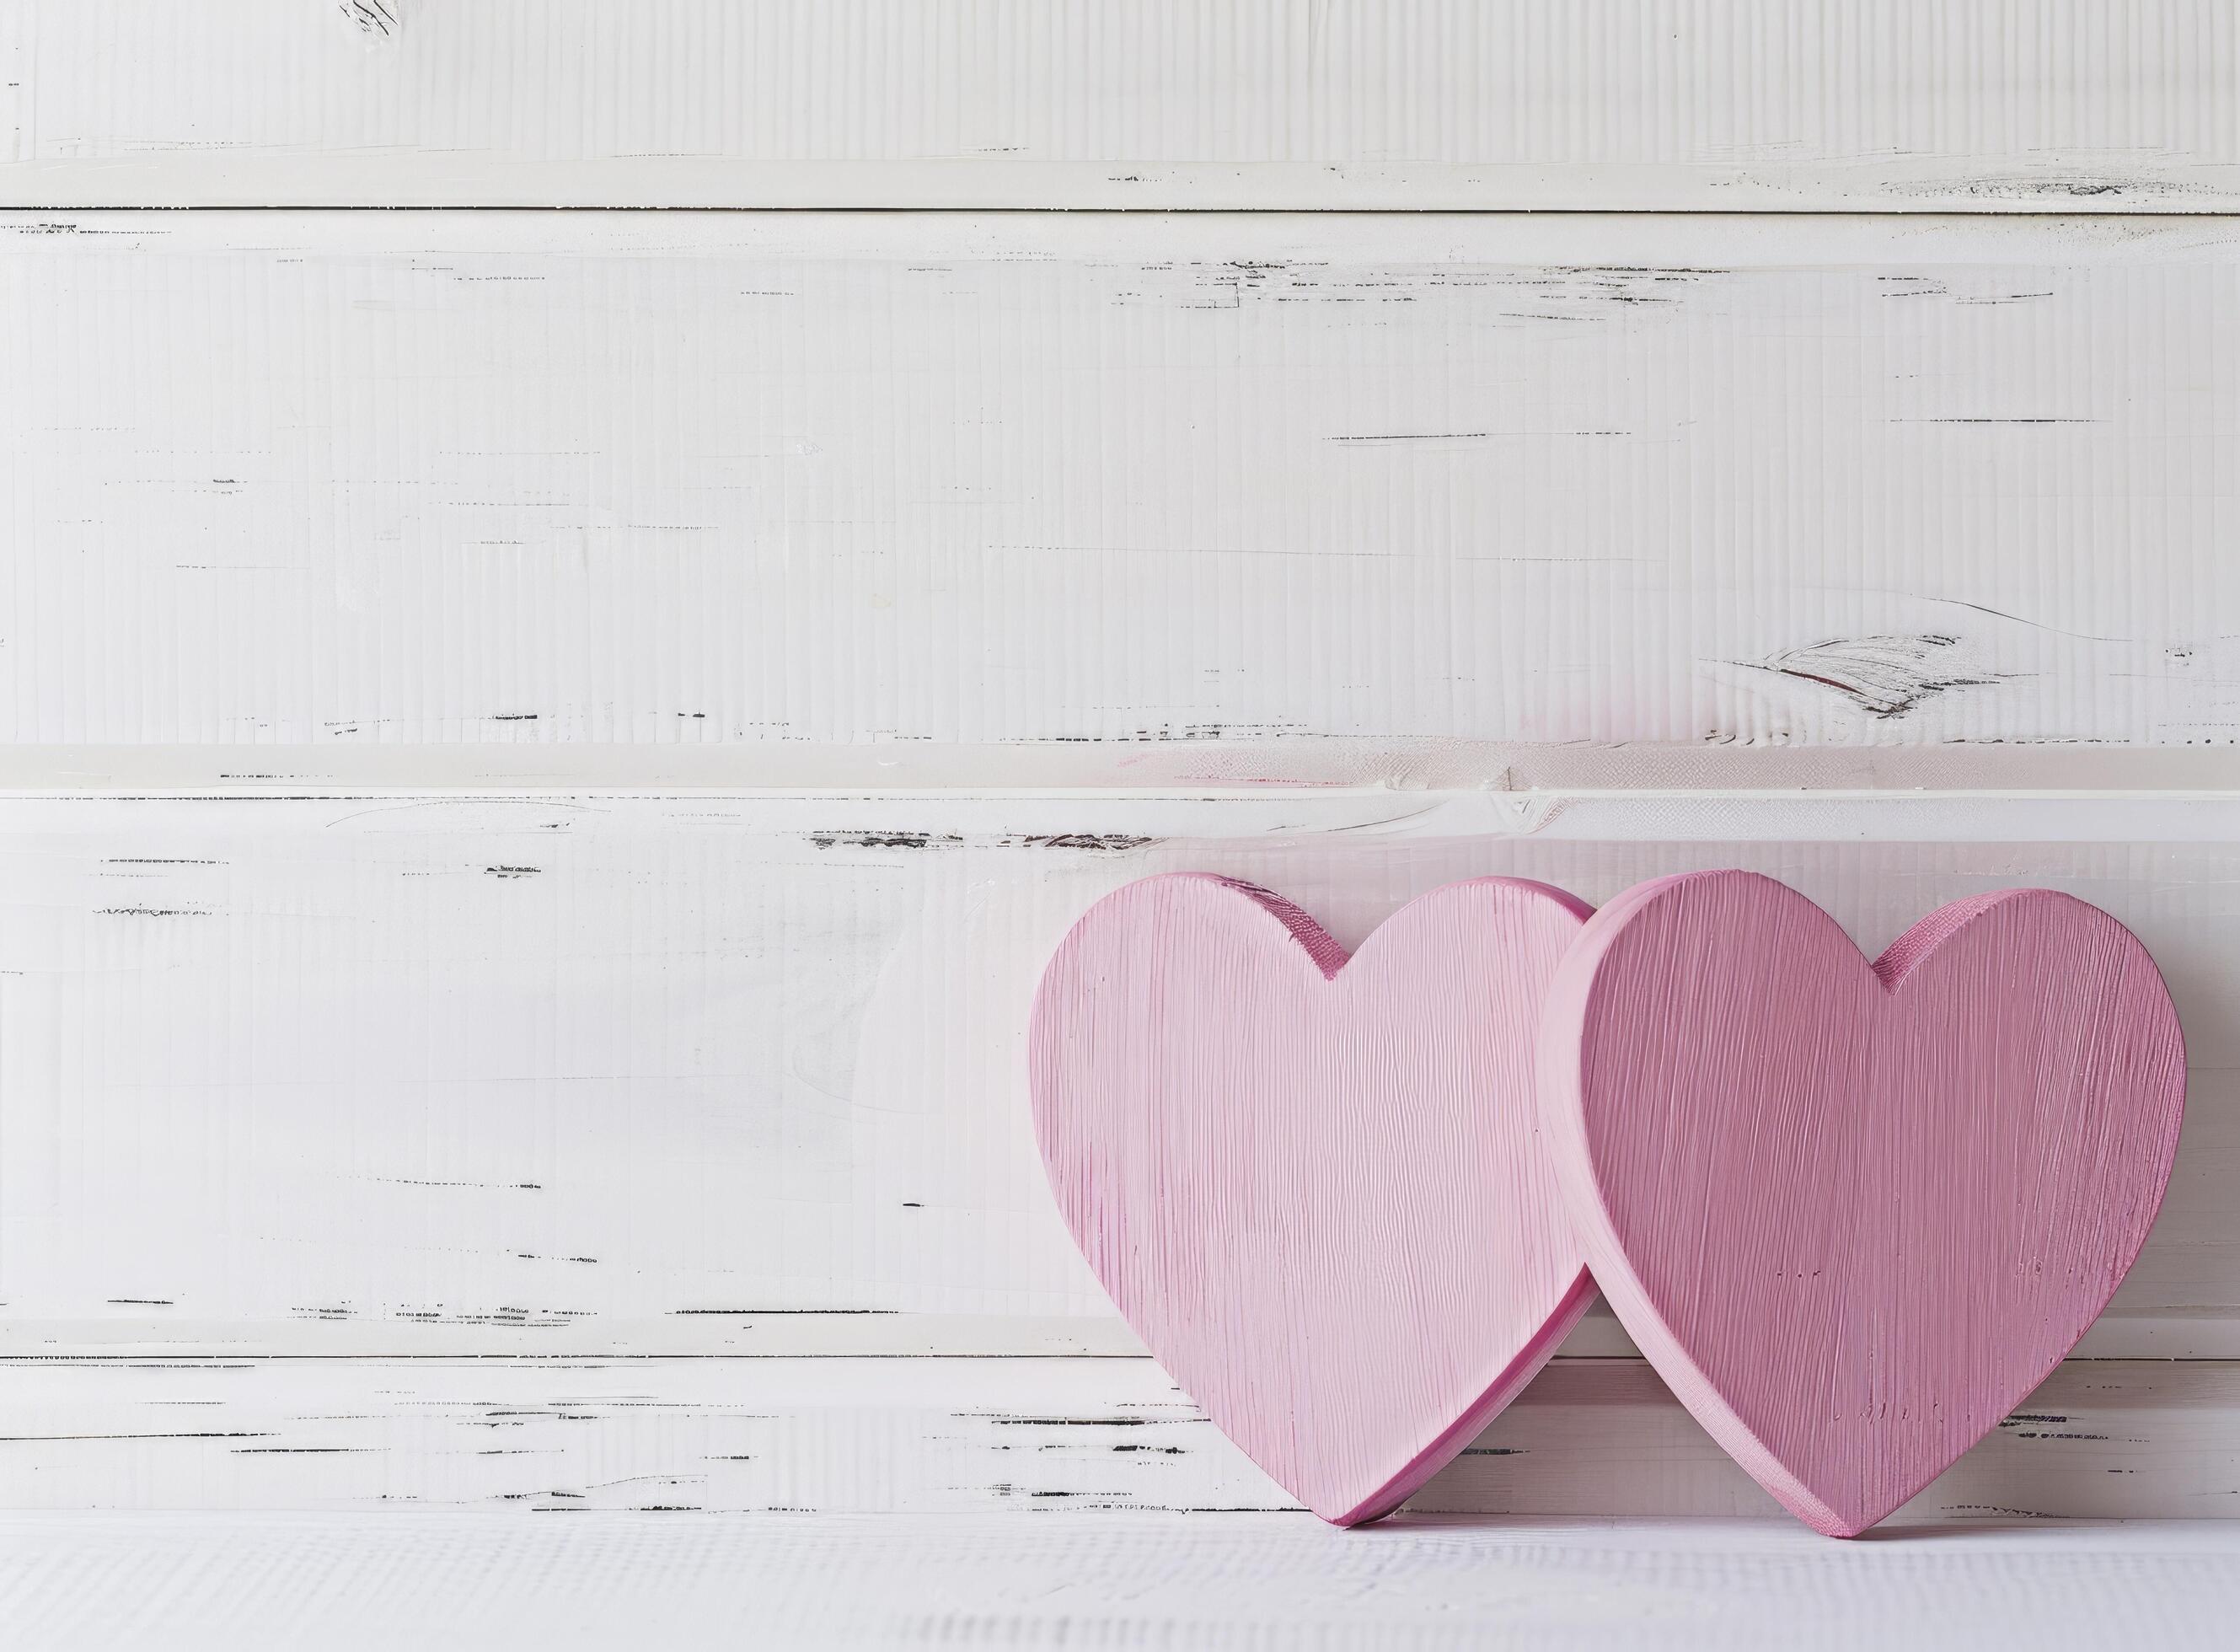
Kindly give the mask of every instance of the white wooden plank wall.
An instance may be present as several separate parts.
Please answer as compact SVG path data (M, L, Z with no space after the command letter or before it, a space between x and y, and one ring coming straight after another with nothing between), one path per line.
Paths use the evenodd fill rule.
M1490 870L1549 878L1593 899L1683 866L1757 866L1821 899L1870 948L1942 900L2019 882L2071 889L2137 928L2167 971L2189 1029L2194 1099L2170 1202L2141 1264L2076 1361L1908 1511L1917 1520L2231 1513L2240 1480L2240 580L2230 554L2240 447L2236 24L2215 3L1257 5L23 3L0 16L0 1507L901 1509L1259 1509L1276 1495L1174 1392L1110 1314L1048 1209L1019 1089L1023 1003L1048 945L1096 894L1150 870L1211 869L1277 886L1355 941L1413 892ZM1558 1514L1760 1513L1769 1508L1599 1318L1418 1507ZM76 210L288 204L1597 209L1557 214Z
M0 15L0 203L21 205L470 205L1543 209L2223 210L2240 194L2239 23L2222 0L17 0Z
M0 733L23 743L408 744L518 741L784 744L1389 740L1744 745L2051 743L2226 746L2240 727L2240 574L2227 550L2240 451L2240 243L2225 220L2081 226L2039 221L1421 217L1046 218L223 214L18 219L8 241L0 377L40 389L0 411L11 585Z
M506 1351L965 1353L1135 1352L1050 1209L1024 1109L1022 1016L1044 956L1086 903L1128 878L1183 867L1237 875L1300 898L1351 945L1415 893L1487 872L1546 879L1597 902L1647 876L1705 864L1757 867L1803 888L1877 947L1934 904L2019 881L2072 889L2135 926L2162 960L2190 1029L2194 1105L2170 1208L2093 1345L2111 1355L2240 1356L2240 1219L2225 1192L2240 1171L2240 857L2232 804L2170 836L2167 803L2129 809L2148 842L1958 844L1583 840L1560 822L1521 833L1422 811L1418 800L1009 803L449 798L431 795L290 802L11 802L0 816L0 1208L6 1218L0 1351L68 1351L87 1339L208 1354ZM1842 805L1853 830L1874 825L1873 805Z
M2017 881L2073 889L2133 923L2164 963L2193 1035L2195 1102L2170 1201L2145 1258L2043 1414L2067 1420L2102 1379L2127 1382L2124 1421L2015 1428L2013 1471L2035 1492L1943 1491L1926 1511L2108 1512L2150 1507L2183 1462L2190 1508L2240 1489L2240 1447L2225 1411L2236 1336L2235 1103L2232 804L2080 803L2082 826L2130 822L2142 842L1813 844L1810 817L1710 803L1773 835L1754 843L1649 839L1700 823L1703 803L1590 802L1505 834L1499 807L1373 793L1210 799L348 796L303 801L16 800L0 819L0 1273L9 1496L38 1504L519 1500L523 1483L445 1479L453 1451L411 1421L430 1406L483 1428L489 1393L542 1393L567 1416L568 1450L692 1482L690 1506L933 1507L937 1492L1171 1507L1265 1499L1217 1482L1165 1451L1117 1488L1093 1442L1162 1382L1105 1307L1047 1208L1018 1088L1019 1014L1046 948L1087 900L1126 877L1183 865L1248 876L1303 897L1350 941L1417 890L1488 870L1546 877L1600 899L1642 876L1689 864L1761 866L1823 900L1871 945L1941 900ZM1450 1477L1439 1495L1550 1513L1757 1507L1744 1482L1643 1378L1585 1467L1527 1410L1503 1423L1545 1478ZM622 1400L575 1414L572 1385L611 1381L693 1431L767 1415L753 1475L659 1457L670 1432L632 1433ZM1818 806L1853 830L2043 829L2042 803L1891 798ZM1017 1414L1049 1417L1031 1482L1004 1466L1017 1436L959 1422L1001 1391ZM962 1489L910 1454L937 1410L939 1451L990 1459ZM850 1406L771 1397L804 1355ZM292 1474L298 1452L377 1455L377 1478ZM500 1467L583 1494L576 1455ZM1571 1345L1586 1355L1625 1351L1614 1324L1592 1321ZM1616 1489L1673 1449L1696 1468ZM309 1397L331 1382L368 1389L348 1406ZM366 1427L330 1439L313 1424L348 1415Z

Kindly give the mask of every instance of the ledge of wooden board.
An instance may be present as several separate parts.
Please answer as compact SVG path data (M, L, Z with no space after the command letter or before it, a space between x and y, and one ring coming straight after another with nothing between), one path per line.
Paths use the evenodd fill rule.
M1147 1360L936 1358L185 1359L149 1356L0 1360L0 1508L628 1510L631 1509L930 1513L991 1509L1250 1510L1292 1506ZM1892 1523L2240 1515L2240 1365L2217 1362L2070 1361ZM1512 1407L1409 1503L1418 1513L1760 1515L1773 1506L1637 1359L1554 1362Z
M1386 0L1211 5L1083 0L17 0L0 20L0 202L24 206L343 205L1776 210L2218 212L2240 201L2240 141L2228 116L2240 77L2230 14L2210 0L2046 0L2027 6L1874 0L1839 7L1751 5L1745 0Z

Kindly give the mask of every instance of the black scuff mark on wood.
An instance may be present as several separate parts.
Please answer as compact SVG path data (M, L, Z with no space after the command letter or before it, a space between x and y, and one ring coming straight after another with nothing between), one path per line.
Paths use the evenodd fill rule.
M813 831L808 834L809 841L820 849L829 849L837 846L862 849L895 849L921 850L963 847L966 839L955 834L912 831Z
M817 830L806 834L810 842L821 850L835 848L925 851L962 849L970 846L1001 849L1040 849L1079 850L1095 853L1124 853L1142 849L1161 841L1150 836L1104 833L1015 834L975 839L952 833L906 830Z
M1346 305L1412 304L1444 298L1476 298L1490 320L1570 324L1612 319L1634 308L1677 304L1688 285L1733 274L1730 269L1691 266L1430 264L1383 266L1283 259L1233 260L1183 264L1147 263L1128 266L1129 283L1111 292L1115 303L1166 304L1182 310L1234 310L1265 304Z
M1944 1512L1949 1514L1981 1515L2034 1520L2054 1520L2065 1519L2069 1516L2042 1511L2001 1505L1982 1504L1949 1505Z
M1957 305L1985 306L2041 301L2057 296L2056 289L2034 289L2027 290L1956 293L1945 279L1926 276L1904 274L1877 276L1876 280L1883 290L1877 295L1884 299L1944 298Z
M492 714L487 720L497 722L531 722L539 720L540 714L530 712Z
M2073 1422L2068 1414L2019 1413L2010 1414L1997 1425L1997 1431L2009 1437L2020 1440L2071 1440L2092 1442L2107 1442L2112 1437L2108 1434L2063 1427Z
M2082 632L2053 625L1975 602L1949 597L1932 597L1928 600L1944 605L1962 608L1990 616L2023 625L2030 629L2077 640L2106 643L2130 643L2135 639L2115 636Z
M403 26L397 0L340 0L338 10L346 21L354 26L362 36L374 42L392 39Z
M391 1317L410 1322L433 1325L555 1329L592 1316L590 1311L554 1308L542 1309L502 1306L485 1312L454 1312L441 1309L396 1309Z
M1136 1427L1147 1426L1153 1422L1167 1420L1140 1417L1090 1417L989 1416L982 1419L1001 1426L1075 1427Z
M152 1306L169 1307L177 1305L173 1299L105 1298L109 1304L117 1305Z
M1186 1514L1225 1514L1264 1513L1296 1514L1303 1512L1297 1505L1181 1505L1173 1511Z
M535 866L500 864L485 866L483 869L485 875L508 879L524 878L539 875L543 869Z
M123 906L96 909L96 915L161 918L183 916L197 917L211 916L207 910L194 909L169 909L143 906Z
M1762 660L1733 662L1747 668L1832 689L1879 720L1903 717L1937 696L1964 689L1996 686L2009 675L1968 665L1954 653L1961 640L1950 635L1930 633L1830 638L1798 648L1780 650Z
M1931 180L1885 185L1890 193L1910 197L1957 194L1975 199L2010 201L2049 198L2063 200L2119 198L2143 190L2151 198L2199 195L2200 186L2160 178L2122 178L2094 174L2062 173L2055 174L1990 174L1956 183Z
M1014 836L1002 839L997 846L1085 850L1108 853L1126 852L1142 849L1161 841L1154 836L1126 834L1067 833L1063 834Z

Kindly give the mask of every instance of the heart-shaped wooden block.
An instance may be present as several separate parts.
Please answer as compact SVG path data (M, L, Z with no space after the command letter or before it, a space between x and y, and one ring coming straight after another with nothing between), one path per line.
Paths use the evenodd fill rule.
M1930 914L1870 965L1821 908L1771 879L1729 870L1663 878L1629 890L1589 922L1550 991L1539 1062L1549 1136L1596 1279L1634 1339L1696 1417L1783 1506L1820 1532L1855 1535L1922 1489L2046 1378L2105 1305L2145 1241L2170 1173L2183 1113L2185 1069L2182 1032L2160 976L2138 941L2107 914L2059 892L2019 889L1963 901Z
M1036 1128L1057 1202L1088 1262L1130 1324L1210 1419L1292 1495L1330 1522L1353 1524L1387 1514L1461 1449L1530 1380L1593 1297L1538 1138L1532 1054L1544 993L1586 910L1560 890L1492 877L1435 889L1392 916L1351 957L1303 911L1266 891L1214 876L1172 875L1139 881L1098 903L1070 933L1045 971L1032 1016L1029 1056Z

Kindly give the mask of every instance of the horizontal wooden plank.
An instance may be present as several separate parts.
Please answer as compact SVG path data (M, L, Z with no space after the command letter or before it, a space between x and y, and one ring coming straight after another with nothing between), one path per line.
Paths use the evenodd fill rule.
M2240 200L2240 141L2229 114L2240 86L2240 31L2217 0L2013 0L1996 5L1882 0L1842 6L1760 6L1745 0L18 0L0 21L0 203L30 205L437 205L1772 209L2222 210Z
M2222 221L1267 217L214 213L98 215L0 222L0 459L10 599L0 660L0 740L34 743L1093 745L1116 774L1160 747L1343 739L1358 769L1430 743L2229 747L2240 735L2240 634L2224 478L2240 470L2240 230Z
M2086 1349L2101 1355L2240 1356L2240 804L2211 799L1575 799L1366 789L1185 796L350 796L319 799L0 799L0 1347L18 1354L117 1347L208 1352L1132 1352L1055 1216L1030 1132L1020 1053L1026 1001L1049 948L1091 899L1127 879L1164 869L1224 871L1284 891L1353 944L1411 895L1462 876L1501 872L1545 879L1599 902L1643 877L1695 866L1744 865L1786 878L1877 948L1940 902L2014 883L2065 888L2108 909L2143 936L2170 978L2191 1043L2193 1101L2171 1193L2153 1240Z
M1950 1529L1835 1544L1787 1522L1483 1522L1408 1516L1356 1533L1332 1532L1303 1515L1166 1516L1090 1513L1054 1522L981 1516L596 1515L562 1522L387 1512L371 1515L39 1515L0 1520L0 1610L24 1652L167 1652L270 1644L276 1623L296 1642L339 1652L537 1648L542 1652L735 1643L743 1634L788 1649L1005 1646L1158 1647L1171 1652L1527 1652L1582 1644L1606 1652L1973 1651L2003 1645L2080 1652L2132 1642L2163 1652L2220 1652L2240 1590L2232 1529L2201 1522Z
M1295 1506L1144 1359L584 1359L0 1360L0 1506L15 1508L969 1512L978 1509L1265 1510ZM2105 1517L2232 1516L2240 1508L2240 1367L2219 1362L2076 1361L2060 1369L2016 1414L1893 1518L1893 1524ZM1557 1361L1479 1439L1408 1503L1416 1512L1759 1516L1776 1508L1635 1359Z

